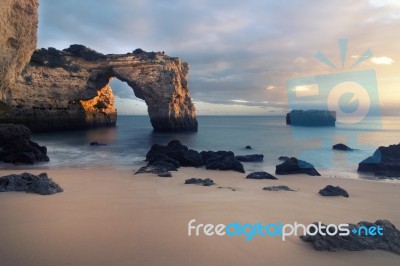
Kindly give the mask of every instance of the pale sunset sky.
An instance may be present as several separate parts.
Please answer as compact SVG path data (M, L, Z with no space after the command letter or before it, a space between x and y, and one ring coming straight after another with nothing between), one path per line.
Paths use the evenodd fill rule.
M373 69L376 73L381 109L383 114L400 115L400 0L290 0L286 1L200 0L84 0L40 0L39 14L38 47L63 49L72 44L82 44L103 53L127 53L139 47L147 51L162 51L171 56L178 56L190 64L189 81L190 93L195 103L198 115L268 115L285 113L288 108L287 80L297 78L351 71ZM116 106L120 114L148 114L145 103L135 97L131 89L124 83L114 80L111 84L117 99ZM338 40L343 38L348 40L345 64L342 66ZM315 58L318 51L322 53L338 68L333 69ZM373 53L357 66L350 68L368 49ZM296 91L307 91L309 87L303 86Z

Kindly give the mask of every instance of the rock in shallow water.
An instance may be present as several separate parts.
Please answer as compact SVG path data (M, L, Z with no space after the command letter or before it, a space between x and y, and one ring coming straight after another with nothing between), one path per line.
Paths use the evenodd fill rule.
M102 143L95 141L94 142L90 142L90 146L107 146L107 144Z
M64 191L57 183L56 183L49 178L46 173L39 174L38 176L28 173L23 173L18 175L14 174L0 177L0 192L15 191L24 191L33 193L37 193L43 195L49 195Z
M47 155L47 149L45 146L41 146L34 142L30 140L31 136L30 130L26 127L21 125L7 124L0 124L0 161L3 161L7 163L22 164L33 164L37 162L45 162L49 161L49 157Z
M266 172L262 171L260 172L255 172L251 173L245 177L247 178L245 179L277 179L276 177Z
M338 144L336 144L332 146L333 151L334 150L348 151L352 151L355 150L346 145L341 143Z
M338 186L327 185L325 188L320 190L319 193L320 194L323 196L338 196L349 197L349 195L347 191L342 188Z
M227 151L220 151L216 152L212 151L208 151L198 152L189 148L181 143L179 140L173 140L166 146L154 144L146 156L146 161L148 161L148 165L140 169L137 173L143 173L152 172L158 174L167 171L173 171L181 166L198 167L206 165L206 169L219 170L232 170L244 173L243 165L236 159L233 152ZM171 170L167 170L171 167L171 165L175 166Z
M340 236L336 234L332 236L326 234L326 230L323 230L324 236L319 232L313 236L309 235L299 236L303 241L312 243L315 249L321 251L333 251L346 250L350 251L373 250L383 250L400 255L400 232L389 220L379 220L374 223L363 221L356 224L349 224L350 235L346 236ZM381 228L383 235L379 235L377 231L375 231L375 235L365 235L364 227L368 229L372 227ZM358 232L362 232L359 236ZM319 223L313 223L317 225Z
M400 144L395 145L391 145L387 147L382 146L377 149L373 154L373 155L360 162L358 166L358 172L369 172L374 174L378 176L382 176L400 178Z
M279 175L283 175L296 174L302 173L307 174L313 176L320 176L320 175L313 165L305 161L299 160L295 157L291 157L283 162L283 163L276 166L276 169L275 173Z

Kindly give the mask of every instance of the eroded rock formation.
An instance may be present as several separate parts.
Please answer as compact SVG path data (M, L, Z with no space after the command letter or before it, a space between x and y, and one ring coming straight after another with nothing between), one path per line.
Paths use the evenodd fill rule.
M0 118L1 122L22 123L34 131L58 130L115 125L117 112L113 105L114 97L109 86L110 79L115 78L127 83L138 98L145 100L153 128L159 131L192 131L197 130L197 123L194 106L188 92L188 64L178 58L170 57L161 53L152 52L148 53L138 49L131 53L120 55L103 55L81 45L72 45L67 49L60 51L53 48L36 50L32 56L31 60L20 76L18 80L11 88L11 100L6 102L7 109Z
M291 112L287 113L286 118L286 124L294 126L303 126L318 127L325 126L334 127L336 120L336 111L320 110L292 110Z

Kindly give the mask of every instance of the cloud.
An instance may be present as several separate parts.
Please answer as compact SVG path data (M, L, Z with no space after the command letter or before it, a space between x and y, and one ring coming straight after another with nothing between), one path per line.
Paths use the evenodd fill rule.
M372 63L380 65L390 65L395 62L394 61L392 58L390 58L385 56L383 57L373 57L371 60Z
M315 52L322 51L336 66L341 66L337 39L348 38L348 56L359 54L370 48L374 54L385 54L387 58L400 58L400 37L395 29L400 28L400 8L396 1L348 1L345 6L341 0L323 1L299 0L278 1L272 0L259 1L225 0L216 1L176 0L167 1L151 0L117 0L113 1L101 0L41 0L38 39L38 47L54 47L62 49L73 43L80 43L104 53L125 53L140 47L148 51L165 51L168 55L180 57L190 63L189 83L191 96L198 102L228 105L237 108L238 103L229 100L238 99L246 101L250 104L257 102L269 102L265 105L274 108L287 104L286 83L287 79L330 73L331 69L315 59ZM377 68L378 79L386 80L379 85L384 88L394 88L400 85L390 79L399 75L393 65L378 65L372 61L367 61L352 70L373 66ZM129 90L117 85L114 92L120 97L134 99L134 94ZM392 94L383 94L380 98L394 101L400 99L400 91L394 98ZM352 61L347 58L345 68L350 66Z

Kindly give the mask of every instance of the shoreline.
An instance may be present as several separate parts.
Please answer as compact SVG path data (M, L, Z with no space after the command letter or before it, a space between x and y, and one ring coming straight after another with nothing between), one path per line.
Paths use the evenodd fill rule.
M360 182L352 179L309 176L303 174L278 176L279 180L246 180L246 174L229 171L217 171L184 167L172 173L173 178L162 178L152 174L133 175L132 171L109 169L45 169L49 176L63 188L64 192L48 196L16 192L0 193L0 207L3 211L0 221L0 256L5 265L72 265L155 265L161 263L171 265L241 265L245 264L258 265L274 264L285 265L304 265L317 264L332 265L361 263L365 265L396 265L400 260L400 256L385 251L337 252L323 252L314 250L311 244L301 241L298 236L291 236L285 241L272 237L254 237L250 242L241 237L188 237L186 224L193 218L199 223L227 223L237 221L245 223L255 223L259 221L292 223L296 221L307 224L318 221L325 223L356 223L363 220L374 222L379 219L389 219L396 227L400 228L400 213L396 211L400 197L400 184L385 182ZM350 197L323 197L318 194L318 190L329 184L342 187L349 192ZM216 184L209 187L184 184L185 178L212 178ZM286 185L297 192L277 191L262 191L263 186ZM19 171L0 169L1 176ZM28 171L38 175L43 170L35 169Z

